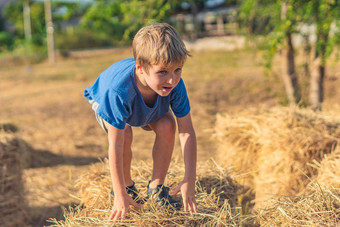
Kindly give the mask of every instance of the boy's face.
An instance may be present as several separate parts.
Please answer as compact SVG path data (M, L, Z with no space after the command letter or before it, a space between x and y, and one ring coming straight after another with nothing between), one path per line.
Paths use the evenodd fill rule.
M169 95L172 90L176 87L179 82L181 77L183 64L174 64L169 66L165 67L161 65L151 65L149 68L148 72L145 70L141 68L143 77L147 86L159 95L161 96L165 96Z

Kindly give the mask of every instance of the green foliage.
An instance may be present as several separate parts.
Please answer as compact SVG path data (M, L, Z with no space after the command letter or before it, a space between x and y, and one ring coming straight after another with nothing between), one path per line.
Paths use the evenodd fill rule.
M81 22L81 26L86 29L90 30L95 33L106 33L108 37L110 37L115 40L119 40L125 29L125 26L120 25L121 19L122 21L123 15L120 8L123 1L122 0L112 1L97 0L93 5L91 5L82 18Z
M330 42L331 46L340 46L340 19L339 19L335 21L335 27L337 28L334 32L334 34L331 39ZM339 14L338 19L340 16Z
M142 27L153 22L166 22L167 19L171 10L171 5L168 1L162 0L147 0L143 1L133 0L128 1L120 0L113 1L105 0L97 0L89 9L83 17L81 23L83 27L95 32L104 33L109 37L122 43L126 43L131 42L134 34Z
M57 3L59 2L54 3L53 6L54 11L58 11L58 10L66 8L66 11L63 11L63 13L59 14L54 13L54 18L58 21L66 21L73 18L78 17L80 17L85 14L85 13L89 7L90 6L89 3L82 3L81 0L78 2L73 3L69 3L65 4L64 2ZM52 0L52 4L53 2L53 0Z
M323 0L319 1L315 0L310 0L309 8L308 12L309 12L308 16L309 21L316 24L316 33L317 37L316 48L316 56L321 56L321 63L324 67L327 59L333 51L334 47L337 43L338 35L340 34L339 30L340 28L339 24L340 14L340 2L337 0ZM330 37L330 31L333 23L338 29L333 36Z
M257 46L260 50L265 50L264 56L265 58L265 65L267 69L271 69L272 60L278 49L282 46L285 36L288 32L292 33L295 25L291 20L281 20L281 6L280 1L266 0L242 0L238 17L240 27L246 28L246 35L252 37L256 37L255 41ZM289 16L291 19L291 12L287 13L287 18ZM288 11L292 11L293 7L289 7Z
M123 18L122 24L126 25L127 29L124 31L123 38L125 40L131 40L136 32L142 27L151 23L156 22L162 22L168 18L168 14L170 10L170 5L168 1L160 0L148 0L142 2L138 0L133 0L126 4L122 4L122 9L124 17Z
M241 3L239 14L238 18L240 25L247 28L247 32L249 35L254 34L267 34L271 32L275 27L279 21L280 15L280 8L276 1L256 0L242 0Z

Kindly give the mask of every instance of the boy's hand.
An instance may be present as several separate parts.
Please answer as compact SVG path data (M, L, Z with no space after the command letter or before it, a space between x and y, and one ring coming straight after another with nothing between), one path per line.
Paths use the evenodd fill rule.
M187 212L188 212L189 210L190 214L195 213L197 213L197 208L195 196L195 184L196 183L183 180L170 194L172 196L176 195L179 192L181 192L183 200L184 207L184 211Z
M136 208L141 208L143 204L139 204L134 201L128 194L125 195L119 196L115 196L114 201L114 205L112 208L111 214L110 215L109 220L117 221L119 219L117 218L125 219L127 213L130 205L134 206Z

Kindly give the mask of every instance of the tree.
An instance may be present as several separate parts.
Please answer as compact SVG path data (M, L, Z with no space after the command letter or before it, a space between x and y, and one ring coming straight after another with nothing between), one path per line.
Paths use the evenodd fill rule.
M281 52L281 76L285 89L287 98L290 104L293 105L297 104L301 98L299 85L295 67L295 55L294 57L295 49L292 40L292 35L296 32L297 24L296 14L297 7L300 1L294 0L277 1L267 0L246 0L241 3L240 17L241 21L244 21L249 35L251 36L255 34L265 34L264 42L266 42L267 53L269 64L268 62L269 67L275 53L280 50Z
M323 101L324 97L324 80L326 72L326 67L327 59L331 53L333 49L336 40L340 34L339 30L332 36L330 35L332 23L340 30L339 22L340 16L340 4L339 0L312 0L308 2L307 8L306 21L316 24L316 42L314 48L314 57L313 57L311 74L310 83L310 88L309 99L312 109L317 110L321 110L321 105Z
M314 60L312 61L311 70L309 102L313 110L320 110L323 99L324 87L324 79L327 60L333 49L334 45L339 45L340 25L339 21L340 17L340 0L284 0L280 1L266 0L245 0L241 2L241 9L240 18L245 21L248 28L249 33L266 34L266 42L272 45L267 46L269 59L271 61L275 53L281 49L282 57L281 61L282 65L282 71L281 75L284 82L287 97L290 103L294 104L300 100L300 93L297 74L296 76L294 55L295 51L292 40L292 36L296 33L299 33L298 26L305 24L314 24L316 27L316 42L310 45L314 48ZM336 33L331 35L332 30L331 25L338 28L332 31ZM304 43L305 48L310 44ZM305 39L306 43L309 40Z
M29 2L30 6L31 16L32 43L38 45L43 45L45 39L46 33L44 16L44 7L42 3L36 2ZM6 19L14 25L15 29L15 36L18 41L24 40L24 28L23 9L23 5L26 0L21 0L19 1L13 1L9 3L5 9L4 15Z
M290 104L294 105L300 101L301 97L300 90L296 73L295 64L295 58L294 51L295 51L292 40L292 36L296 26L296 22L294 17L293 6L294 2L287 0L289 1L281 1L281 14L282 30L284 38L283 39L283 47L281 51L282 59L281 58L282 65L281 70L282 76L285 86L286 94Z

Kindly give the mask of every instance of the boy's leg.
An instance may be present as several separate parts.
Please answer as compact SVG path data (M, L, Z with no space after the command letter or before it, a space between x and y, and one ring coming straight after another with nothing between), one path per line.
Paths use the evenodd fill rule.
M133 138L133 134L131 126L126 125L125 129L124 130L124 143L123 162L123 166L124 176L125 186L131 186L133 183L131 179L131 170L132 152L131 147Z
M150 124L150 126L156 135L152 156L153 156L153 170L152 179L149 186L152 188L164 183L165 178L169 167L174 146L176 126L175 120L171 112L169 112L162 117L162 118L157 121Z
M131 178L131 170L132 152L131 147L133 138L133 134L131 126L127 125L126 126L124 130L124 137L123 164L123 169L125 186L130 186L134 183L133 182ZM106 129L107 122L100 118L103 122L103 125L105 125L104 129Z
M132 145L133 135L131 126L127 125L126 125L124 133L124 139L123 168L124 176L125 186L131 186L133 183L131 179L131 172L130 174L132 156L131 145ZM107 134L107 129L106 124L109 124L99 116L96 112L99 106L99 104L93 100L88 101L92 106L93 111L94 109L95 116L98 122L102 128Z

